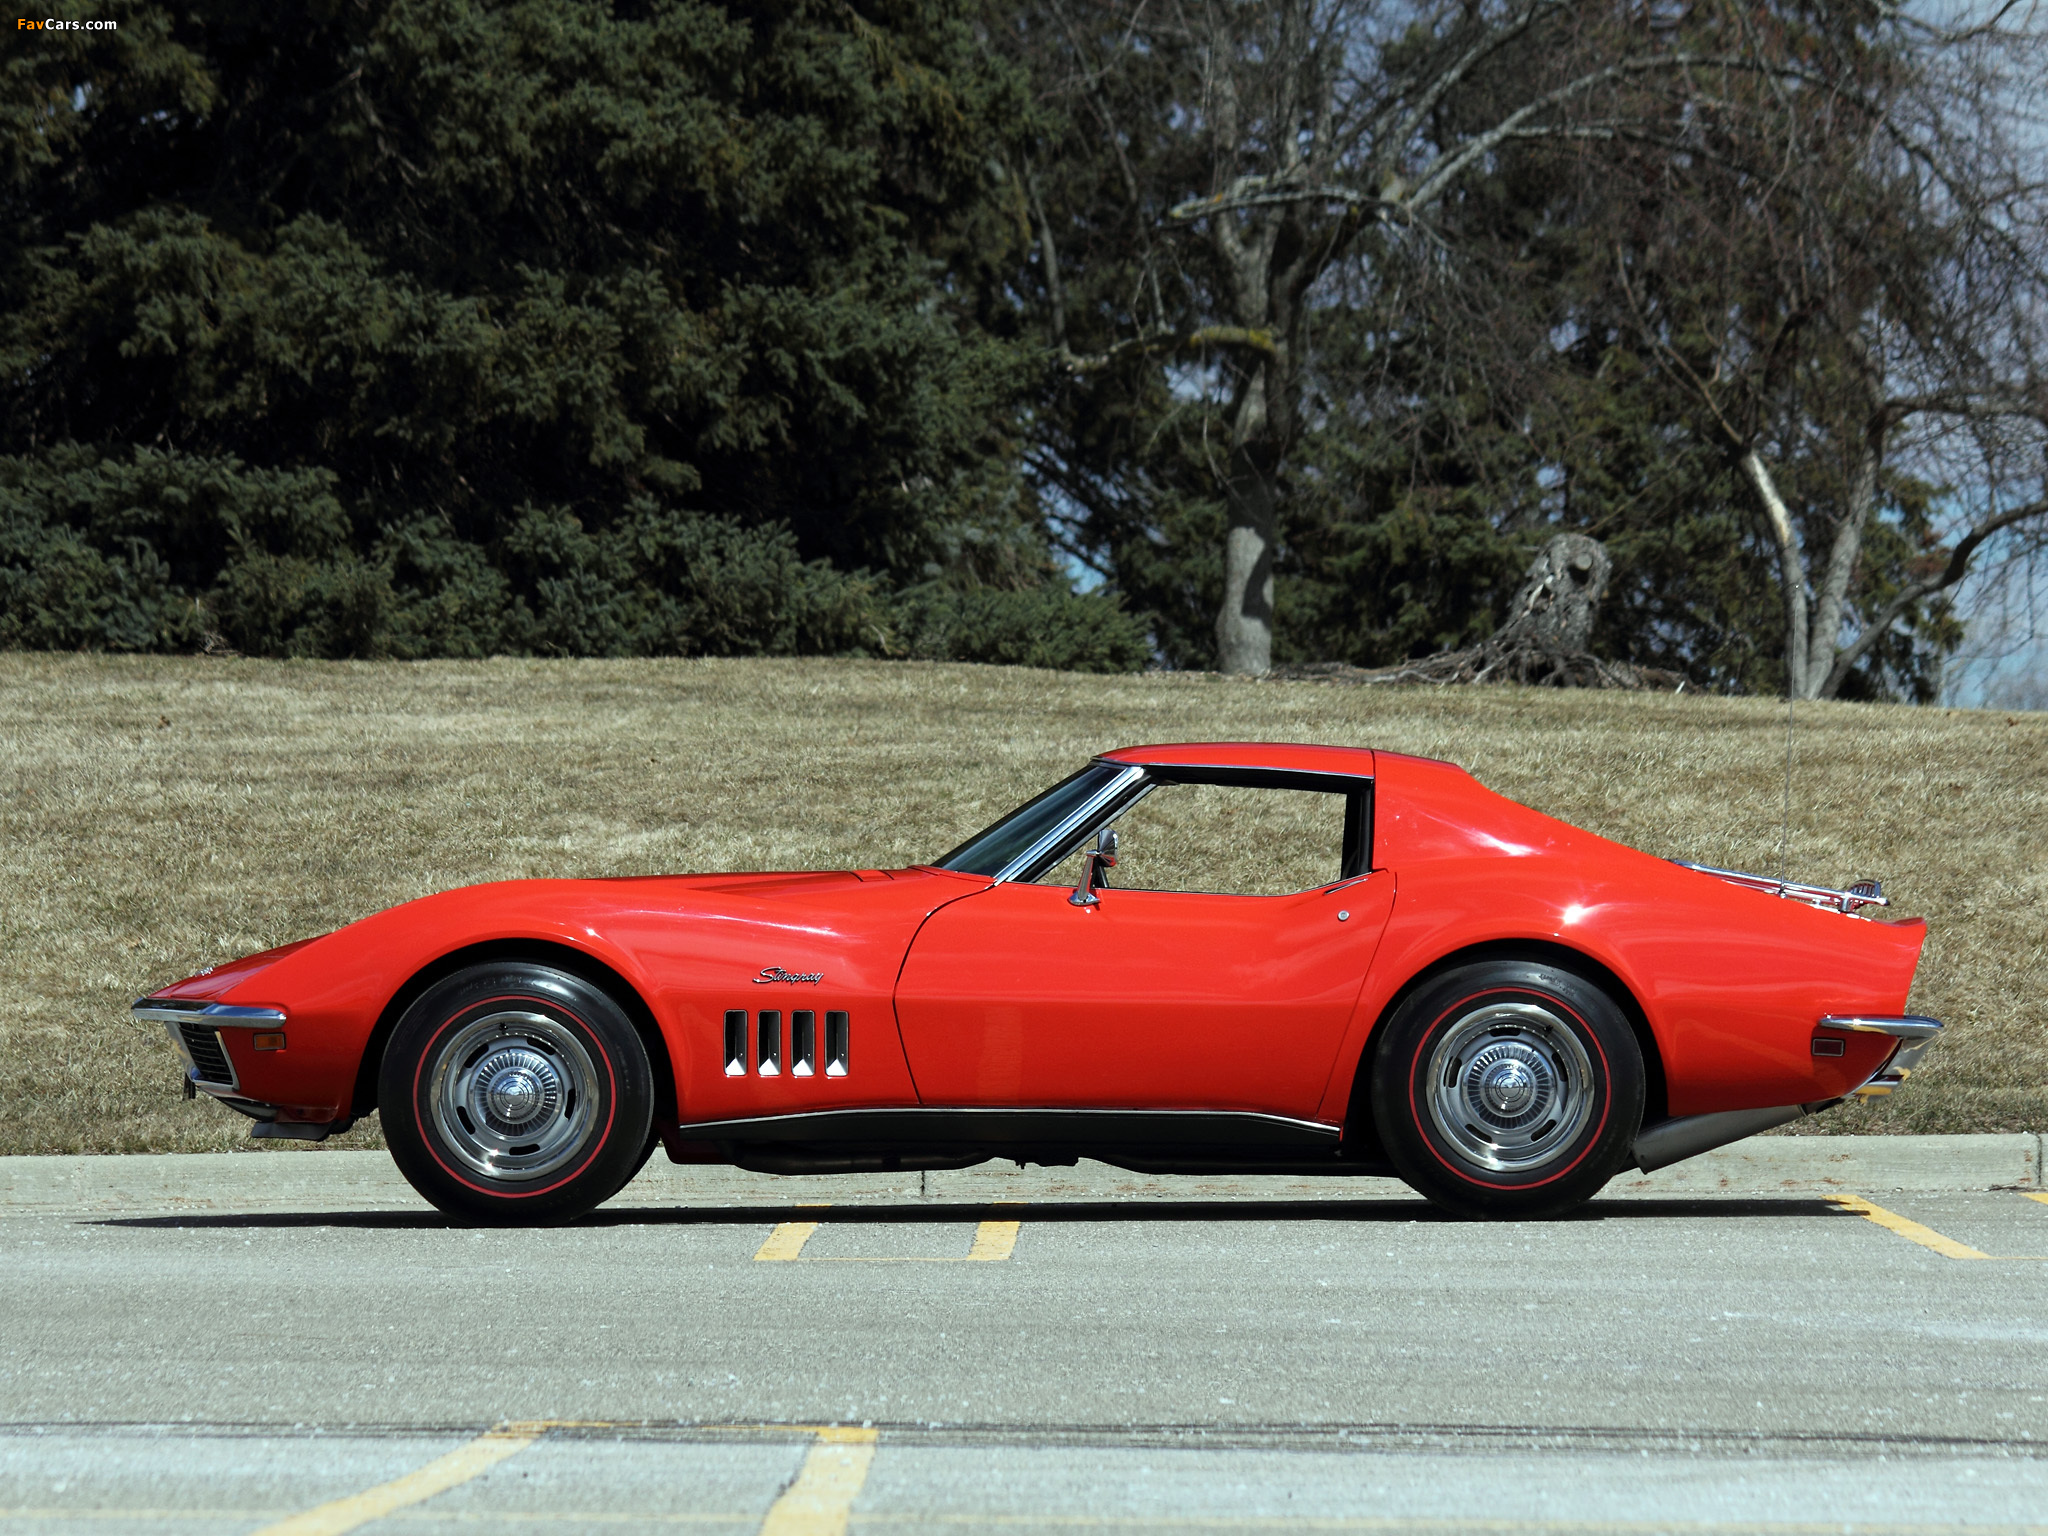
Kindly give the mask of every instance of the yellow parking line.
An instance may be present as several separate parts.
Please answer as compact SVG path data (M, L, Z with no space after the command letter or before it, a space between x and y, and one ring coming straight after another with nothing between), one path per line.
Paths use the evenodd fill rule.
M844 1536L852 1505L864 1484L874 1457L878 1433L874 1428L833 1426L821 1428L796 1478L771 1507L760 1529L761 1536Z
M897 1257L847 1257L803 1258L803 1248L821 1224L813 1222L785 1222L776 1226L754 1257L756 1261L797 1261L815 1263L918 1263L997 1262L1008 1260L1013 1254L1021 1224L1017 1221L986 1221L979 1223L970 1252L962 1258L917 1256Z
M503 1424L409 1474L373 1488L329 1502L260 1528L251 1536L340 1536L407 1506L427 1500L474 1477L536 1442L549 1426L543 1423Z
M982 1221L979 1226L966 1261L997 1262L1009 1259L1015 1247L1021 1223L1017 1221Z
M819 1222L787 1222L777 1225L767 1240L754 1256L756 1261L793 1261L798 1259L806 1242L818 1230Z
M1949 1258L1959 1260L1986 1260L1992 1256L1942 1235L1925 1226L1854 1196L1829 1196L1830 1200L1840 1208L1859 1215L1870 1221L1911 1241Z
M1952 1259L2010 1262L2048 1262L2048 1255L1992 1255L1955 1241L1922 1225L1855 1196L1828 1196L1829 1200L1840 1208L1863 1217L1914 1242ZM2029 1194L2028 1198L2048 1201L2048 1196Z

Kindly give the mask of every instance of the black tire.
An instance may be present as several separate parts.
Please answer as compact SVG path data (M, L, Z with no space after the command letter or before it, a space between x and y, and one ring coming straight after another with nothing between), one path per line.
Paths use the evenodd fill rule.
M1583 1205L1623 1166L1641 1125L1645 1076L1640 1047L1626 1017L1604 989L1569 970L1541 961L1491 961L1460 967L1434 978L1410 995L1381 1029L1373 1055L1372 1101L1378 1130L1389 1156L1406 1182L1443 1210L1467 1217L1527 1219L1561 1215Z
M660 1132L651 1129L645 1144L636 1157L630 1160L617 1187L604 1198L609 1199L621 1192L638 1176L651 1159L654 1152L660 1144Z
M652 1138L653 1080L647 1050L630 1020L605 992L574 975L539 964L500 962L471 967L435 983L412 1004L393 1031L380 1067L379 1101L386 1140L396 1165L417 1191L442 1211L475 1222L506 1225L558 1223L583 1215L619 1190L643 1163Z

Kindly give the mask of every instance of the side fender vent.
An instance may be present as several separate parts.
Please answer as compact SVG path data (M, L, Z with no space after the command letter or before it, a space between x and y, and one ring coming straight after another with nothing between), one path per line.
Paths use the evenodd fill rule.
M809 1008L790 1011L788 1037L783 1039L783 1010L728 1009L723 1015L723 1071L727 1077L754 1075L764 1078L847 1077L850 1069L850 1016L846 1010L825 1011L821 1041L818 1011Z
M816 1064L816 1013L812 1010L797 1010L791 1014L791 1036L790 1040L791 1076L806 1078L814 1075Z
M826 1018L826 1075L831 1078L848 1076L849 1066L850 1029L848 1012L840 1011L828 1011Z

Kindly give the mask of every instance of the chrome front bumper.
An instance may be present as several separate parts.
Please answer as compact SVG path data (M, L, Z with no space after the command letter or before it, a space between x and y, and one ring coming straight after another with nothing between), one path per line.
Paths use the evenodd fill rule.
M252 1138L320 1141L353 1125L351 1114L327 1123L281 1119L279 1106L245 1097L232 1061L219 1034L223 1027L283 1030L288 1014L276 1008L145 997L131 1004L131 1017L142 1023L163 1023L184 1064L186 1097L202 1091L218 1102L255 1122L249 1130Z
M163 1023L185 1066L187 1084L216 1098L231 1099L239 1095L240 1083L218 1031L223 1027L281 1029L286 1024L286 1015L281 1009L144 997L131 1005L131 1017L140 1022Z

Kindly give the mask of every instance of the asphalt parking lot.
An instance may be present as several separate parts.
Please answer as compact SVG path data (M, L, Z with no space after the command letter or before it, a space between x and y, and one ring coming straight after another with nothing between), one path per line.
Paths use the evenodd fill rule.
M137 1214L48 1211L0 1218L0 1531L775 1531L2048 1531L2048 1201L2016 1190L1971 1193L1608 1199L1564 1223L1485 1226L1444 1221L1415 1199L1043 1201L630 1209L550 1231L458 1230L420 1209Z

